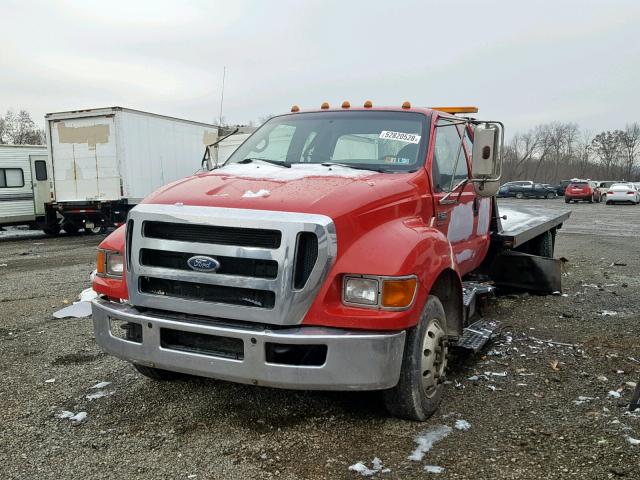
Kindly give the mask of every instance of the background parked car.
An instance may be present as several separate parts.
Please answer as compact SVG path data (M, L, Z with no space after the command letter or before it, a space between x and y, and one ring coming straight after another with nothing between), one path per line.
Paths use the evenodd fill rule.
M626 182L614 181L601 181L597 182L597 189L600 194L601 198L602 201L606 200L606 194L609 188L613 185L617 183L624 183Z
M567 187L565 191L565 203L569 203L572 201L578 202L579 201L587 201L590 203L600 200L600 196L595 194L595 182L591 182L586 180L581 180L579 181L572 181Z
M608 190L606 198L606 204L609 205L617 203L630 203L636 205L640 202L640 193L637 188L633 183L627 182L629 183L615 183Z
M564 196L566 188L571 182L571 180L562 180L559 184L554 186L555 191L558 196Z
M510 185L506 184L501 187L498 193L498 197L514 197L519 199L524 198L544 198L551 199L557 196L555 188L549 185L545 185L538 183L530 185L516 185L512 184Z

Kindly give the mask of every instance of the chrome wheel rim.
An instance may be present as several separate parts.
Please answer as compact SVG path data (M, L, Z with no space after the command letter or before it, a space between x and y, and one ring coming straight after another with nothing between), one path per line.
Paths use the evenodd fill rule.
M445 332L437 319L432 319L429 323L424 336L421 355L420 370L423 391L428 398L432 397L436 394L438 387L444 380L444 376L447 360L448 347Z

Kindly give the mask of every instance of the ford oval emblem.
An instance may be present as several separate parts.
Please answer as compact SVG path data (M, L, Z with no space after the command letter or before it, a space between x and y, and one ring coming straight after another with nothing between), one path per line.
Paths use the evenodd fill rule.
M200 255L195 255L197 256L190 257L187 261L188 266L193 270L197 271L206 272L216 272L221 266L219 261L211 257Z

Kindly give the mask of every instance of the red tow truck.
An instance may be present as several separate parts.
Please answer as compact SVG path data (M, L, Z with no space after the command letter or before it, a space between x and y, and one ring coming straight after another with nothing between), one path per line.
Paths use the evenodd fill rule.
M237 149L223 166L209 165L203 172L162 187L130 211L127 222L99 245L97 275L92 286L100 296L92 303L96 342L107 352L132 363L141 374L160 381L188 374L272 387L314 390L382 390L389 413L402 418L425 421L437 408L442 395L449 351L456 346L478 350L491 335L496 323L474 319L475 295L486 290L486 279L496 285L548 292L561 288L558 262L552 259L555 234L570 213L551 213L537 208L499 209L495 196L499 185L504 131L501 122L480 120L464 115L478 112L474 107L415 108L406 102L400 107L374 107L369 100L358 109L345 102L337 110L324 103L319 110L302 112L297 106L265 123Z

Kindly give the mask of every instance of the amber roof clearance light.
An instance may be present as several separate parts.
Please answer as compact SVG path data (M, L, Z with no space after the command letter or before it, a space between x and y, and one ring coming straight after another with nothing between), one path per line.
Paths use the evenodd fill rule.
M411 107L411 103L408 101L404 101L402 105L402 109L410 109Z
M296 113L300 111L300 107L297 105L293 105L291 108L291 112L294 113Z
M370 100L366 100L364 103L364 108L372 108L373 106L372 101Z
M324 109L329 109L330 107L329 103L327 102L323 102L321 105L321 109L326 110Z
M350 102L346 100L342 103L341 107L344 109L346 109L350 108Z

